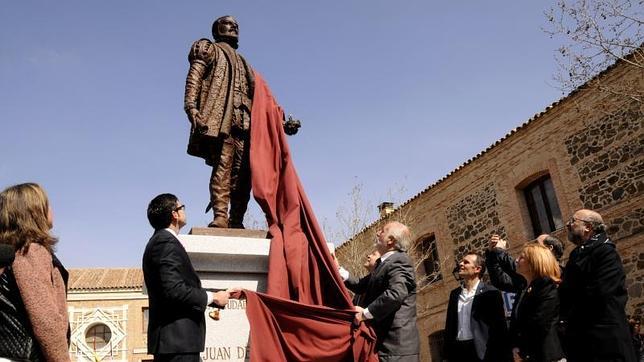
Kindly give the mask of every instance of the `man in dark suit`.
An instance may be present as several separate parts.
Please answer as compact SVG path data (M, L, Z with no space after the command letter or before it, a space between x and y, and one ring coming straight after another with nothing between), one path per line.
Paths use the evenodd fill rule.
M211 292L204 290L184 248L176 237L180 229L186 224L185 205L180 204L176 196L169 194L161 194L150 202L147 212L148 219L155 231L146 247L143 258L143 272L149 298L148 353L153 354L155 361L200 361L199 353L205 349L205 320L204 315L207 305L213 304L222 308L228 303L229 291Z
M465 255L459 264L459 270L458 274L462 281L463 286L455 289L450 293L447 311L445 331L444 354L444 359L457 362L484 361L506 361L510 359L510 351L507 342L507 331L502 297L500 292L492 286L485 283L480 279L485 271L485 264L482 256L478 253L470 252Z
M578 246L571 252L565 268L565 276L559 288L561 304L561 315L565 322L566 328L564 342L564 347L568 360L572 362L605 361L635 361L635 353L630 338L625 311L628 296L625 284L625 275L621 259L614 244L605 233L606 227L600 214L591 210L582 209L575 212L566 225L569 240Z
M364 298L361 304L367 307L356 306L355 322L360 323L364 321L372 325L377 335L377 343L376 348L380 361L418 361L420 345L418 332L416 324L416 289L415 274L412 262L406 252L409 248L411 243L411 234L408 227L398 222L389 222L377 232L376 248L381 255L373 272L360 279L352 278L346 278L345 285L355 293L364 293Z

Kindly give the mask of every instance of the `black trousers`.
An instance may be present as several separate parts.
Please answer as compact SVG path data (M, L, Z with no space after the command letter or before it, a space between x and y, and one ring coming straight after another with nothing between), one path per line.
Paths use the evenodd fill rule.
M450 360L461 362L478 362L483 361L478 358L473 340L468 340L466 341L456 341L454 352L454 356Z
M154 361L157 362L200 362L201 360L199 353L188 353L184 354L160 354L154 355Z

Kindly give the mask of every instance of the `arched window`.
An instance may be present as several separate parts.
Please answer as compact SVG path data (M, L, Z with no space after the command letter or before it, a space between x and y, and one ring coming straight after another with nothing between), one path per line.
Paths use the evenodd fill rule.
M95 351L99 350L105 346L110 342L112 335L110 328L104 324L100 323L94 325L87 330L85 337L85 341L87 345Z
M559 206L551 178L546 174L526 186L523 190L534 233L534 238L541 234L548 233L561 228L564 226Z
M434 234L426 235L418 241L416 245L415 252L417 260L422 260L422 271L423 273L422 284L430 284L442 280L442 276L440 268L441 267Z

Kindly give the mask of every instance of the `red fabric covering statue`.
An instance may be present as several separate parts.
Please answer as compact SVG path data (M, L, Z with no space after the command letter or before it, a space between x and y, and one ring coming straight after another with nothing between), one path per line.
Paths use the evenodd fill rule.
M272 238L269 257L268 289L266 294L244 291L247 298L247 314L250 324L250 359L254 361L377 361L375 350L375 333L365 325L352 326L355 311L349 295L337 271L323 235L295 170L282 125L284 113L273 97L261 75L255 73L255 89L253 97L250 158L253 195L266 215L270 234Z

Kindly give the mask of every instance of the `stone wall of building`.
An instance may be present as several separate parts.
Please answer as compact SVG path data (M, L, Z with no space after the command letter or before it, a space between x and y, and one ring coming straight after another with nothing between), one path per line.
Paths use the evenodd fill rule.
M644 208L638 208L608 220L608 233L614 241L618 242L622 239L640 234L644 231Z
M600 209L638 195L644 190L644 160L641 156L644 152L644 118L641 106L638 102L633 101L617 109L612 113L603 116L590 126L566 137L565 142L571 165L575 168L582 183L578 193L585 207L591 209Z
M643 316L644 314L644 251L638 250L631 253L623 258L625 271L627 278L626 284L628 285L628 293L631 304L630 312L634 315Z
M586 207L594 209L601 213L609 227L609 235L616 241L619 253L623 257L629 295L627 313L644 313L644 221L643 171L643 106L590 88L578 92L558 102L435 184L425 189L384 220L397 219L408 223L418 241L431 234L435 235L443 279L424 287L418 292L418 326L421 334L422 360L440 360L440 347L449 292L459 286L451 273L460 256L467 249L479 250L485 247L490 236L496 233L510 241L510 253L516 255L522 244L535 237L523 190L531 182L547 175L551 179L564 223L576 210ZM644 89L644 78L641 73L618 65L604 75L604 82L639 81ZM375 224L348 242L368 246L372 241ZM336 248L340 263L347 262L347 244ZM562 227L552 233L563 241L566 237L566 231ZM566 242L566 256L575 247Z
M497 234L504 238L508 238L504 228L501 224L498 209L499 203L498 203L496 190L493 183L489 183L474 192L460 199L452 205L447 207L446 211L451 240L456 247L454 250L455 256L455 260L460 260L466 251L483 251L491 234Z

